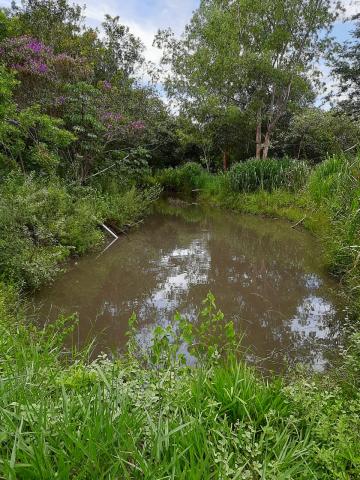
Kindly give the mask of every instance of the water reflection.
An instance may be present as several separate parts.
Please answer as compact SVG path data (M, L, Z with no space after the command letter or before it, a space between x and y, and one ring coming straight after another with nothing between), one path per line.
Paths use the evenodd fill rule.
M226 318L233 318L238 329L246 334L244 342L250 349L252 359L260 359L267 368L279 370L285 361L303 362L317 369L325 367L329 352L336 346L339 318L333 290L335 283L323 273L318 247L310 235L293 229L285 222L212 211L204 211L194 207L183 209L166 207L164 212L151 216L140 229L121 238L100 257L92 256L83 258L52 286L41 291L35 299L37 305L42 305L42 316L53 318L60 312L79 312L80 322L77 337L81 343L97 335L97 351L108 348L119 349L124 345L128 319L133 311L137 314L141 330L138 334L145 340L155 323L166 324L176 309L195 321L203 298L211 290Z

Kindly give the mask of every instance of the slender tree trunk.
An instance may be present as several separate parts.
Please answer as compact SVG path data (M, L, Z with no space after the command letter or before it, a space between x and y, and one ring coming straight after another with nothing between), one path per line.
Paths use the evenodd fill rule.
M262 158L265 159L268 157L268 153L270 145L270 130L268 129L265 135L264 143L263 147Z
M226 148L223 152L223 165L224 171L227 171L228 167L229 155L229 153L227 149Z
M261 122L261 109L259 109L257 116L256 136L256 158L259 159L261 158L262 142Z

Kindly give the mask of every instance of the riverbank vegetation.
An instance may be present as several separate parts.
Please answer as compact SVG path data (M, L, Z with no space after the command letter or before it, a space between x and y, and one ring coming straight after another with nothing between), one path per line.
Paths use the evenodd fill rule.
M85 25L82 9L63 0L29 0L0 11L0 477L8 479L88 478L209 479L354 479L360 477L360 376L360 340L358 325L360 306L360 217L359 28L358 17L353 18L353 43L338 45L329 33L340 12L332 2L324 0L201 2L180 40L169 30L159 32L154 43L163 50L161 80L173 108L163 101L157 68L145 60L143 43L116 17L106 16L100 31ZM345 299L348 334L335 369L318 376L302 367L284 379L264 378L245 362L231 319L223 319L210 293L199 311L199 320L193 325L176 313L167 328L155 327L150 348L144 352L136 343L136 317L130 318L129 350L121 359L104 355L89 361L91 347L78 352L66 352L63 341L76 323L76 315L43 327L26 312L26 294L53 280L66 266L66 259L101 248L105 237L103 223L119 235L140 222L163 192L239 212L287 218L295 228L307 228L321 240L329 272L336 276ZM328 93L328 110L316 106L316 92L321 91L321 62L326 60L340 85ZM179 353L186 348L198 359L195 367L188 367Z
M310 167L305 163L287 159L250 160L236 164L227 173L211 174L197 165L188 164L175 169L171 168L163 170L156 175L157 180L168 193L192 194L196 196L198 201L244 213L255 214L286 218L296 226L305 227L321 239L328 268L334 275L338 276L354 304L353 315L358 318L359 306L359 295L360 267L359 263L360 201L360 156L333 155L315 167Z

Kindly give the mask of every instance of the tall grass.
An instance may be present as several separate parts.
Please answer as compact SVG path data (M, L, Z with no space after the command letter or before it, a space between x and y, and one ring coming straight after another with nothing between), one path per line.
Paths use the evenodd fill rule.
M327 257L331 268L336 274L341 276L348 287L356 303L356 310L360 313L360 156L351 159L341 156L335 156L330 158L316 168L310 177L307 190L310 206L315 210L321 210L329 220L327 229L323 234L326 244Z
M281 159L268 159L264 160L252 159L242 162L234 164L228 173L222 173L215 175L211 174L206 171L198 164L191 162L176 168L170 168L159 171L155 174L156 181L160 183L167 192L181 193L186 194L203 190L211 194L219 194L222 190L227 190L238 193L241 192L253 192L259 190L271 191L282 188L291 191L297 190L304 186L307 180L309 173L309 168L305 162L294 160L287 158Z
M309 173L309 169L306 163L302 161L298 161L287 158L281 159L252 159L233 165L229 173L229 184L232 191L237 192L253 192L259 190L265 190L270 192L277 189L286 189L292 191L300 189L306 182Z
M0 477L8 479L166 479L312 479L356 478L359 474L359 403L345 398L337 387L328 392L325 387L298 376L297 383L287 387L280 380L268 381L259 378L254 370L231 355L219 358L216 349L209 349L196 368L187 368L176 354L176 331L172 329L160 329L155 332L147 363L131 347L129 355L113 362L102 356L88 365L85 352L79 356L64 355L61 346L66 320L40 331L8 309L16 299L12 291L0 291ZM207 302L199 329L205 333L214 326L218 312L211 313ZM177 317L176 323L182 322L184 335L189 339L189 324Z

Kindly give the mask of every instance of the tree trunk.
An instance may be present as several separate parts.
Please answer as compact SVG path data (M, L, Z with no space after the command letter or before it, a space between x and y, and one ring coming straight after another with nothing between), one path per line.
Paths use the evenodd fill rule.
M260 109L257 115L256 137L256 158L259 159L261 158L261 153L262 147L261 142L262 144L261 126L261 109Z
M265 159L268 157L268 153L270 145L270 131L269 129L266 133L264 141L263 149L262 158Z
M226 148L223 152L223 165L224 171L227 171L228 167L229 154L227 149Z

